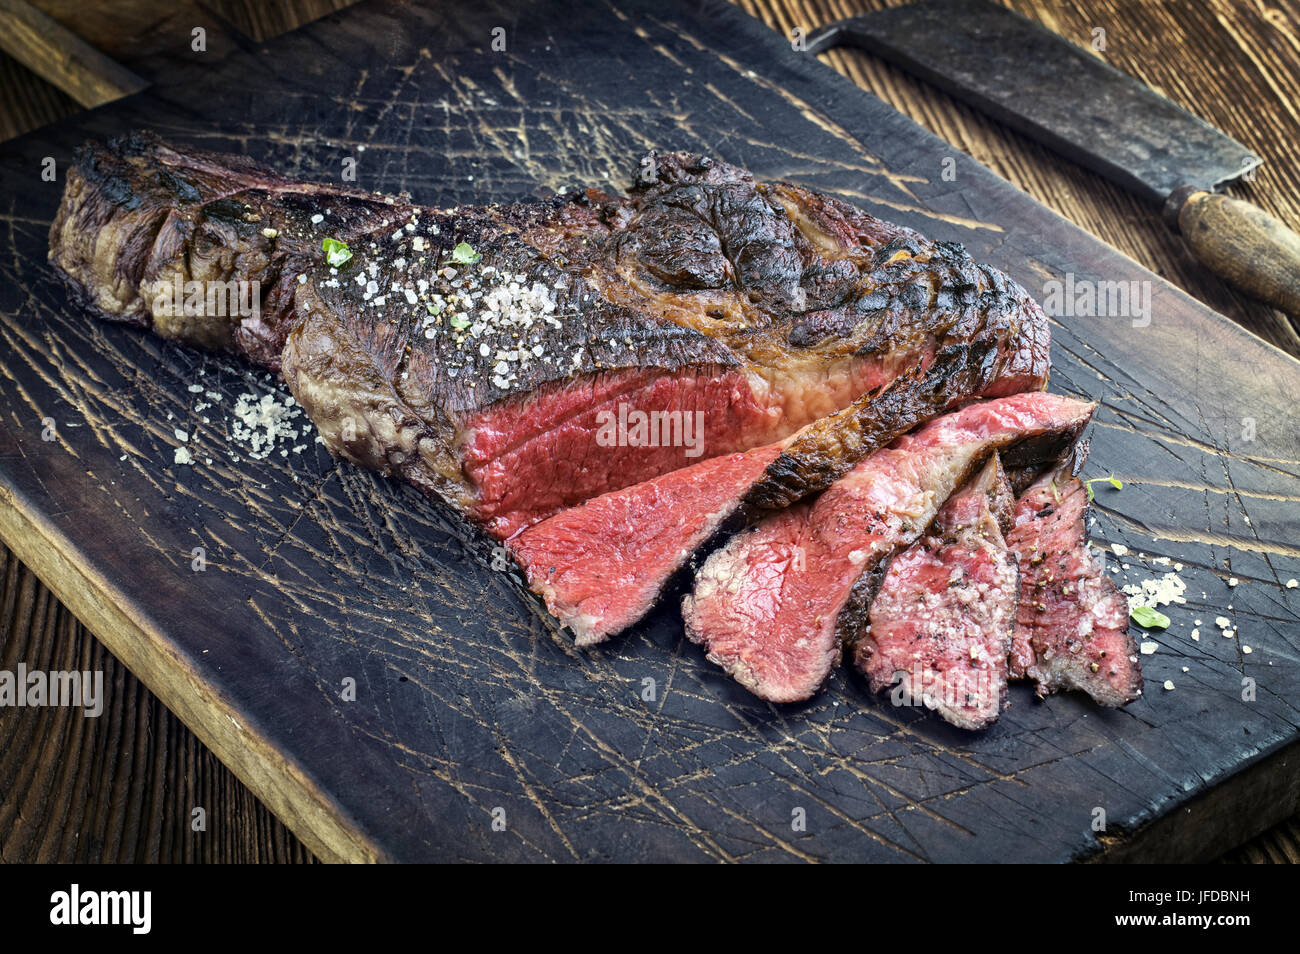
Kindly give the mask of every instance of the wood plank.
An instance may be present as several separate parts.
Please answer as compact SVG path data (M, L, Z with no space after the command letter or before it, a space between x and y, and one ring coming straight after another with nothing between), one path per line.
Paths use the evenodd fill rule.
M0 48L61 90L85 107L95 107L138 92L148 86L147 82L96 49L25 0L0 0L0 20L5 26L0 35Z
M81 563L81 552L53 528L40 522L29 502L4 494L0 514L0 538L10 541L16 556L44 579L51 580L51 591L78 617L87 621L102 643L130 669L170 710L179 716L293 831L316 856L326 861L371 862L384 859L383 850L358 838L347 811L285 759L279 747L257 731L251 721L246 731L243 711L232 707L199 672L177 655L169 638L153 629L138 610L123 600L108 602L101 596L113 587Z
M151 693L5 548L0 548L0 668L13 673L21 663L31 671L62 670L103 674L102 714L88 719L77 707L0 708L0 857L5 863L62 862L92 863L201 862L212 863L311 862L311 855ZM206 810L206 827L196 832L192 826L194 808Z
M504 9L367 6L277 42L275 55L230 56L202 116L189 100L190 78L8 147L2 159L10 256L0 298L0 331L14 357L5 370L0 477L45 543L95 574L60 578L90 594L79 616L131 608L120 638L146 655L167 643L168 669L145 682L205 710L182 714L225 760L242 744L257 764L239 769L259 794L315 842L379 847L394 857L587 858L1076 858L1103 848L1088 826L1092 806L1106 806L1112 833L1139 828L1285 746L1295 733L1294 598L1278 577L1296 572L1294 486L1299 448L1276 390L1295 380L1296 365L1027 200L969 161L959 160L957 188L935 175L946 147L731 11L648 7L617 11L593 1L566 32L534 10L507 19ZM845 676L810 705L780 712L744 697L685 643L669 607L610 651L582 656L529 615L506 580L466 558L474 541L416 494L328 460L231 462L220 416L199 427L187 386L200 378L224 396L270 387L222 358L190 354L78 315L42 268L44 231L58 194L19 189L35 155L67 156L79 138L120 130L145 118L164 135L251 152L287 171L327 179L344 150L356 150L367 188L409 190L431 204L522 197L563 183L626 180L645 145L688 146L832 191L942 238L959 239L1038 293L1052 276L1151 281L1155 320L1145 329L1109 319L1062 321L1056 329L1057 388L1104 399L1094 440L1095 467L1119 471L1130 488L1108 500L1097 534L1184 562L1191 594L1148 672L1182 679L1179 689L1111 714L1069 698L1034 706L1021 696L998 728L975 739L955 736L914 713L881 707ZM1185 614L1221 612L1230 600L1249 659L1229 640L1188 641ZM176 472L167 413L186 419L212 465ZM510 22L520 48L493 59L481 39L492 22ZM370 694L350 708L334 700L339 678L353 672ZM1234 696L1246 670L1267 688L1249 705ZM668 690L649 708L636 691L649 674ZM191 546L209 547L209 571L188 571ZM1242 447L1239 417L1256 416L1256 442ZM790 807L807 808L809 831L789 831ZM39 441L41 417L61 422L58 441ZM507 808L507 831L491 831L490 808ZM214 717L234 713L242 731L232 738Z

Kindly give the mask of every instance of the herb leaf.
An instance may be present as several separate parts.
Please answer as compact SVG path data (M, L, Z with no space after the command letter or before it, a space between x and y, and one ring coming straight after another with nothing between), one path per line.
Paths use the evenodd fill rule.
M469 319L466 315L457 313L451 316L449 320L452 327L457 330L463 330L471 325Z
M474 250L472 246L465 242L460 242L452 251L450 257L452 262L463 265L474 264L481 260L481 255Z
M1130 614L1133 621L1144 628L1165 629L1170 625L1170 620L1167 616L1148 606L1137 606L1131 610Z
M1094 478L1084 482L1090 502L1095 499L1092 484L1102 480L1107 481L1115 490L1122 490L1124 485L1122 481L1112 474L1105 477Z
M323 240L322 245L328 264L334 267L340 267L352 258L352 253L347 244L336 239L327 237Z

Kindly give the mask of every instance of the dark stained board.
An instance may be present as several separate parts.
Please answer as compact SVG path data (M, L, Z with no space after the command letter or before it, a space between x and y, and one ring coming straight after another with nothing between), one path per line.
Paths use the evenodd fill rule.
M0 260L0 537L323 859L665 860L1064 860L1097 857L1188 859L1212 855L1294 810L1300 621L1300 527L1300 429L1290 412L1300 367L1037 204L726 4L643 3L588 2L514 10L484 2L414 6L365 3L277 41L178 70L145 93L0 147L5 252ZM212 149L246 152L291 175L330 180L354 156L360 185L436 204L522 199L575 183L626 186L644 149L689 148L841 195L878 214L964 244L1041 295L1051 279L1149 282L1153 319L1063 318L1055 323L1053 389L1100 399L1088 476L1116 472L1126 489L1099 489L1095 538L1132 548L1117 579L1135 582L1164 574L1154 556L1181 562L1187 600L1144 661L1149 693L1125 711L1104 711L1073 695L1035 704L1022 686L997 726L977 736L875 698L844 672L807 705L774 708L749 697L684 640L674 601L607 647L581 653L536 615L507 573L492 571L486 545L416 492L332 459L319 447L255 462L229 437L231 405L240 393L274 393L277 386L224 357L187 351L92 319L72 306L45 264L46 231L63 185L40 180L42 156L65 166L76 143L137 127ZM176 426L188 430L195 466L175 466ZM193 383L224 397L200 413ZM1236 639L1218 635L1220 614L1239 629ZM357 681L356 702L340 698L345 678ZM206 570L192 570L192 548L205 548ZM505 28L506 51L490 49L496 26ZM54 440L42 440L42 418L55 420Z

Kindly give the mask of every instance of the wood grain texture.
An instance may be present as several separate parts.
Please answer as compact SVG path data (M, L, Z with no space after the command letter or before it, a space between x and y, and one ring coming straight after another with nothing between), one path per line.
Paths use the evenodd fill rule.
M5 27L0 35L0 47L84 107L95 107L139 91L147 86L147 82L101 52L25 0L0 0L0 22Z
M8 139L62 118L74 115L81 111L81 107L65 93L45 81L15 59L0 52L0 90L4 91L3 109L0 109L0 140Z
M0 854L0 863L74 862L303 862L312 860L301 844L138 680L93 637L7 549L0 548L0 670L14 672L20 661L30 669L102 672L107 702L103 715L87 719L77 708L0 709ZM206 809L206 830L197 832L190 828L193 808Z
M36 0L33 6L110 57L116 59L147 80L178 62L199 60L215 64L237 48L239 37L267 40L348 5L357 0L274 0L265 3L248 0L211 0L206 4L193 0L119 0L92 2L85 0ZM56 87L46 82L11 56L0 51L0 86L5 93L0 109L0 141L80 112L82 107ZM198 27L205 31L206 49L200 54L192 49L192 31Z
M1294 848L1295 843L1294 836L1294 827L1292 827L1290 847L1289 850L1285 841L1281 842L1281 846L1277 850L1269 849L1261 849L1260 854L1254 855L1249 854L1249 850L1244 850L1243 858L1255 859L1267 855L1277 858L1286 858L1288 849L1294 858L1295 853ZM1265 151L1267 157L1269 153Z
M358 0L291 0L279 2L263 2L259 0L204 0L205 6L218 13L231 24L243 35L260 42L270 39L313 21L327 14L350 6Z

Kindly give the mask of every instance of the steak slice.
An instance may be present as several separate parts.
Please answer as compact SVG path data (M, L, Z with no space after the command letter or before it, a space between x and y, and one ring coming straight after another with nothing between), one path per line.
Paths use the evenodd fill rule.
M720 529L746 519L758 506L753 500L822 490L856 461L951 406L998 383L994 377L996 346L950 346L923 373L919 369L865 395L846 409L810 425L788 441L737 454L719 456L601 496L531 526L508 542L508 547L525 572L530 588L543 597L550 612L574 632L577 646L591 646L628 627L647 614L672 576Z
M148 135L80 149L51 232L51 258L78 298L105 317L149 328L173 340L234 351L259 366L279 370L332 452L436 494L501 539L576 503L709 458L778 442L951 347L994 341L999 394L1043 386L1049 362L1047 319L1025 291L952 244L931 242L837 200L787 183L760 183L744 170L692 154L648 155L627 197L590 189L535 202L432 210L397 198L287 179L248 160L168 146ZM171 308L168 289L193 283L257 282L256 313L231 315ZM326 238L346 243L351 257L331 267L321 250Z
M599 643L642 618L651 609L668 580L735 510L743 493L758 480L782 449L779 443L741 453L723 455L593 499L529 527L506 544L525 571L530 588L543 597L551 614L574 632L576 645L583 647Z
M993 451L1004 450L1008 467L1057 458L1072 445L1089 420L1095 405L1039 391L979 402L942 417L862 461L815 500L769 516L710 556L699 572L694 592L682 603L688 637L706 648L709 657L759 697L779 703L807 699L822 684L840 653L841 641L866 629L875 567L919 538L948 497Z
M954 726L974 731L994 722L1008 703L1008 661L1017 614L1018 575L1015 557L1007 548L1000 524L1010 521L1015 500L995 454L978 474L946 502L925 537L892 559L869 609L869 626L853 640L851 648L854 665L867 677L873 693L899 684L895 702L929 707Z
M1036 683L1037 696L1044 697L1064 689L1082 690L1103 706L1120 707L1141 696L1143 685L1137 644L1129 632L1129 609L1127 600L1090 552L1085 531L1088 500L1086 489L1067 464L1046 474L1029 487L1017 503L1007 542L1018 558L1021 572L1019 605L1010 663L1012 679L1028 677Z

